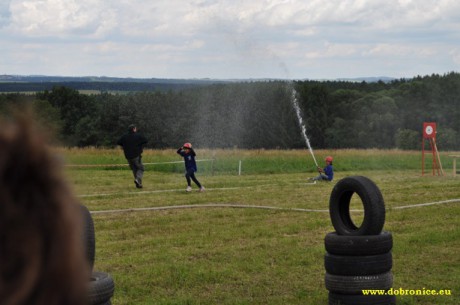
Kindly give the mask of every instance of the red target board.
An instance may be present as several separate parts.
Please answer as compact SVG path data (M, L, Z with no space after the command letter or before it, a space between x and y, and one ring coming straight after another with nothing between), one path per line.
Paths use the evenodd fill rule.
M436 138L436 123L432 122L424 122L423 127L423 137L426 139Z

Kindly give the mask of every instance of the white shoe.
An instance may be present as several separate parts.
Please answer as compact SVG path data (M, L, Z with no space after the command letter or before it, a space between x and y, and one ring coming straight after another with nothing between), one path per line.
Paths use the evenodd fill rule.
M202 186L199 190L199 192L204 192L205 190L206 189Z
M191 186L189 186L186 188L186 192L191 192L192 190Z

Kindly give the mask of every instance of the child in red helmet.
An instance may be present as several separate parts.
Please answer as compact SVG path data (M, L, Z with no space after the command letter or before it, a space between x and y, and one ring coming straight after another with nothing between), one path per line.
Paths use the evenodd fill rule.
M188 187L187 185L186 191L189 192L192 190L191 185L191 180L193 180L195 184L199 187L199 191L202 192L205 190L204 188L196 178L194 173L198 170L197 169L195 158L196 155L192 147L191 143L186 143L176 151L176 152L184 158L185 166L186 170L185 175L187 181Z
M321 173L316 177L310 179L315 181L320 180L332 181L334 176L333 168L332 164L333 158L330 156L325 157L326 167L323 169L318 166L318 171Z

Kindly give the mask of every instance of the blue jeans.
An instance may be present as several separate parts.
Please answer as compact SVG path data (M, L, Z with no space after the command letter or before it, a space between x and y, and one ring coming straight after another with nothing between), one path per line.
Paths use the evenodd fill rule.
M329 181L329 180L328 176L324 174L321 174L317 176L312 179L316 181L323 180Z

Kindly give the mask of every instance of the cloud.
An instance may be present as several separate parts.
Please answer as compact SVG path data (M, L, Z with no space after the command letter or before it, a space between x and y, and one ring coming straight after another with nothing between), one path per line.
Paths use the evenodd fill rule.
M409 30L441 29L447 22L453 30L458 21L456 10L460 11L460 5L455 1L439 1L421 0L417 1L359 0L319 0L303 1L299 0L287 1L272 0L260 1L199 1L159 0L155 1L137 0L128 1L116 0L112 1L92 0L11 0L12 29L25 36L67 36L81 38L88 37L134 40L140 38L155 41L155 39L178 39L182 37L203 36L232 32L238 34L249 33L268 36L270 32L301 35L330 35L335 32L342 32L346 29L351 32L382 31L389 34Z
M10 8L9 10L10 1L2 0L0 2L0 28L1 28L9 24L11 15Z
M65 71L86 74L105 74L107 70L118 75L125 73L135 76L202 77L239 77L312 77L346 73L353 74L360 73L357 61L368 66L366 72L382 75L381 69L391 69L387 73L402 74L407 67L400 64L405 60L417 67L431 63L432 73L459 69L460 31L460 2L453 0L268 0L253 1L233 0L110 0L0 0L0 39L4 50L0 65L15 73L46 66L50 69L57 54L70 54L71 62L66 62ZM52 69L60 71L58 65ZM434 60L435 56L444 60Z
M112 10L105 5L103 1L83 0L12 0L10 7L12 17L11 18L10 30L14 31L18 35L22 35L25 37L56 37L60 38L91 37L96 37L108 31L115 26L115 16Z

